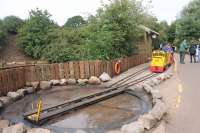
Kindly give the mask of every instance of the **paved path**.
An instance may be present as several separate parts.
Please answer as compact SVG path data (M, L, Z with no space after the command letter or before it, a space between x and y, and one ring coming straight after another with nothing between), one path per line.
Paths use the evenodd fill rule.
M193 64L189 63L189 57L187 57L186 60L186 64L182 65L178 63L174 66L173 67L173 71L175 71L175 74L172 79L171 79L160 86L159 88L162 88L161 91L163 94L169 108L169 114L167 118L166 119L168 123L167 125L166 132L169 133L200 133L200 80L200 63Z

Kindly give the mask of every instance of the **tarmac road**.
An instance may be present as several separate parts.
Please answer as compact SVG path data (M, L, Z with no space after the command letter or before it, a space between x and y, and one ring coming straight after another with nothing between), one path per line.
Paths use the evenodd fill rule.
M187 55L186 60L186 64L179 64L179 61L173 68L173 72L174 70L175 74L172 79L171 79L160 86L162 92L169 108L169 114L167 118L167 122L166 133L200 133L200 115L199 117L200 111L200 63L189 63L189 58Z

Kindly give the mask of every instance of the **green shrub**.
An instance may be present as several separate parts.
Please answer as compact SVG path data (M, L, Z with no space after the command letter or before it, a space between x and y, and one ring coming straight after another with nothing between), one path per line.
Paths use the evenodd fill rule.
M23 22L23 20L15 16L8 16L4 18L4 25L7 31L8 32L14 34L16 34L18 32L18 28L20 28L22 26Z
M121 57L125 57L133 55L137 49L136 44L137 40L145 33L138 26L145 23L145 15L140 3L134 0L112 0L109 5L105 5L96 12L98 13L94 16L90 16L86 22L81 16L75 16L69 19L63 27L59 27L54 24L50 17L49 13L45 11L44 12L38 9L30 12L30 17L23 25L19 30L17 37L17 43L27 55L31 56L37 59L41 58L50 62L63 62L73 60L80 60L95 59L108 60ZM155 24L156 22L149 19L149 24Z
M83 18L84 17L77 15L79 16L76 16L69 18L65 24L64 25L64 26L74 28L78 28L87 23L86 22Z
M0 20L0 49L2 46L3 45L5 44L7 34L6 33L6 29L5 28L2 20Z
M88 25L89 31L89 39L88 37L87 43L89 46L89 51L90 57L100 59L111 59L120 57L125 56L129 56L133 55L136 49L136 41L140 34L141 36L141 31L138 26L139 24L140 26L140 17L142 14L141 10L138 3L134 1L124 0L115 0L110 3L110 4L105 6L101 9L98 10L98 14L94 17L92 17L91 21Z
M55 28L55 26L52 20L50 20L50 16L51 16L47 11L43 11L38 9L35 10L32 10L30 13L30 17L29 19L25 21L24 25L19 29L19 32L17 36L17 45L21 47L25 54L37 59L41 58L42 53L44 48L51 43L51 42L54 37L50 36L53 34L47 34L53 31L53 28Z
M64 62L72 60L79 60L80 58L80 53L79 48L81 47L73 46L69 46L71 45L64 43L66 42L63 42L59 44L55 43L51 43L53 44L47 46L43 51L43 58L47 60L52 63L60 62Z

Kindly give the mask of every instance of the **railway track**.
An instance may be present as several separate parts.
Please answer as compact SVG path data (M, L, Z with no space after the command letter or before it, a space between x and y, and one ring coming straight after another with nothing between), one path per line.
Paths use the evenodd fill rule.
M28 112L24 113L24 118L32 123L37 125L41 125L45 123L47 121L54 118L62 115L88 106L113 97L119 95L123 93L127 90L128 87L135 85L148 79L154 77L158 75L156 74L152 74L154 73L148 74L140 78L138 78L132 81L128 82L131 78L135 77L140 74L144 72L147 69L145 68L141 70L140 70L135 73L130 75L123 79L118 82L117 82L112 85L108 89L95 93L85 96L73 99L69 101L64 102L50 107L44 108L41 110L39 120L36 120L35 117L38 112L35 110Z
M148 67L146 67L142 69L124 78L120 80L115 82L108 87L108 88L115 87L116 87L125 83L129 80L135 77L140 74L141 74L150 68Z

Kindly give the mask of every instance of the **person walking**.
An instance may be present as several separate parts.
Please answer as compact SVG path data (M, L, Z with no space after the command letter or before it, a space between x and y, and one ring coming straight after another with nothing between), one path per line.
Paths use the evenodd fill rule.
M197 45L196 48L196 62L200 62L199 57L200 56L199 53L200 55L199 51L200 53L199 49L199 45Z
M190 57L190 63L193 63L193 59L194 59L194 63L196 63L196 49L195 45L191 45L189 49Z
M186 51L188 48L187 42L185 39L180 45L179 51L180 55L180 62L181 64L185 64L184 59L185 61L185 55Z
M199 63L200 61L200 45L198 45L198 50L197 48L198 52L198 58L197 56Z

